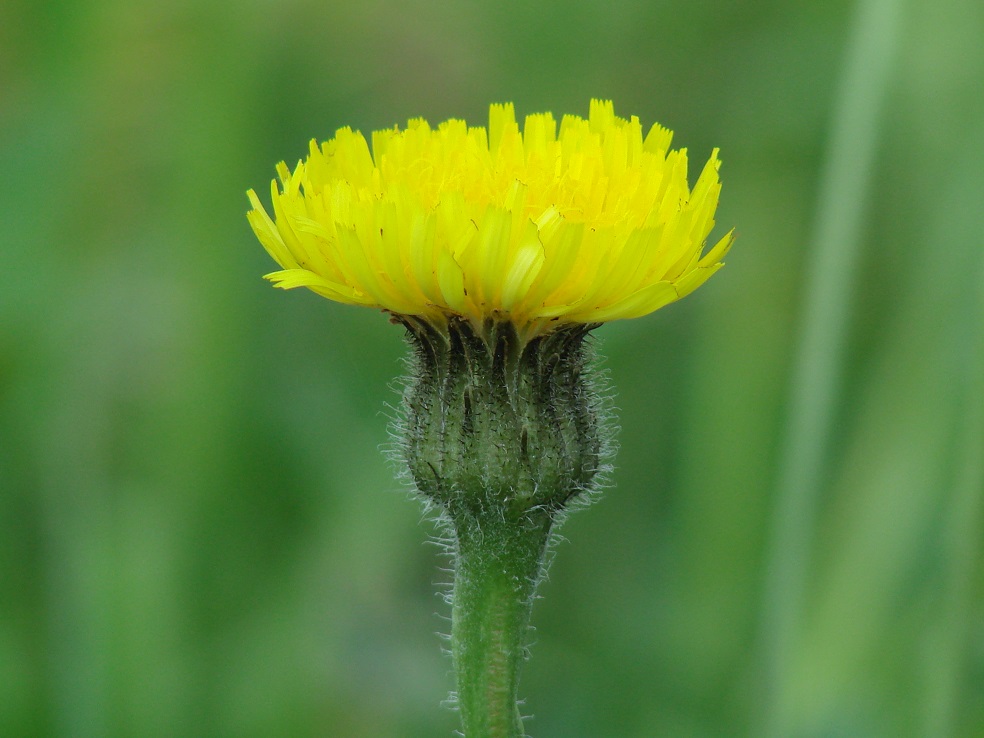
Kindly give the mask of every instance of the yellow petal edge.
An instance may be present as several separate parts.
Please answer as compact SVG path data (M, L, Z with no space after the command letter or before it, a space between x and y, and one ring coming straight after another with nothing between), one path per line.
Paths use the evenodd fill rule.
M566 114L558 125L551 113L528 115L520 132L512 104L492 104L487 129L451 119L432 129L424 119L371 134L372 152L363 134L344 127L320 146L311 140L309 156L291 170L282 162L277 167L279 178L271 183L272 219L253 190L247 193L252 207L247 217L260 242L282 269L265 276L280 288L306 287L329 299L422 318L440 326L452 315L462 316L479 327L489 319L511 321L527 340L567 323L594 323L644 316L694 291L718 269L735 236L731 230L704 254L720 193L718 149L714 150L692 189L688 186L686 149L670 150L672 132L656 123L645 135L637 116L626 120L615 116L612 101L591 100L588 119Z

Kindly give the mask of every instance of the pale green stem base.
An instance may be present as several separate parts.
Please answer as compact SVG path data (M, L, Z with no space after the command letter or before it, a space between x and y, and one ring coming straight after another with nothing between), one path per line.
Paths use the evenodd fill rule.
M540 572L552 522L551 517L543 511L533 511L519 520L504 520L501 512L490 512L480 518L467 514L456 517L457 550L452 615L452 653L457 681L457 697L465 738L520 738L525 735L517 705L520 667L524 659L534 592Z

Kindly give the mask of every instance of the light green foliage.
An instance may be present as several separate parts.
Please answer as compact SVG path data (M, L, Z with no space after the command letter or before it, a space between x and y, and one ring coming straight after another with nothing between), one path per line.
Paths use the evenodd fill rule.
M717 222L739 230L726 266L700 293L642 320L606 325L596 333L617 396L620 452L611 490L588 510L573 516L534 611L534 655L523 675L527 730L539 738L755 737L769 705L762 629L779 458L788 419L792 358L799 347L821 175L828 162L853 6L844 3L438 2L200 4L9 0L0 7L0 260L6 271L0 294L0 735L28 738L147 736L421 738L452 735L459 718L434 703L451 688L450 663L436 647L450 609L433 595L440 557L382 454L404 346L400 329L373 312L273 290L259 277L272 267L245 223L246 189L268 180L275 159L302 157L308 140L350 123L368 132L417 115L482 121L492 100L515 100L518 112L582 110L592 94L671 128L695 156L721 146L723 192ZM976 738L984 732L984 583L981 467L982 285L984 6L975 0L904 3L862 210L857 257L816 506L807 520L802 621L784 653L791 738Z

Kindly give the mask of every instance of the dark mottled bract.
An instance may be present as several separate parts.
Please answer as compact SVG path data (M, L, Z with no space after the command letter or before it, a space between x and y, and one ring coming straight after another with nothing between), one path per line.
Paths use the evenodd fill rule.
M533 511L546 512L552 519L574 502L586 500L596 490L612 443L588 336L593 324L568 325L523 343L511 323L488 321L478 333L469 321L454 318L440 329L423 320L402 316L412 349L411 376L404 393L402 453L419 494L440 505L450 517L480 517L492 513L516 520Z

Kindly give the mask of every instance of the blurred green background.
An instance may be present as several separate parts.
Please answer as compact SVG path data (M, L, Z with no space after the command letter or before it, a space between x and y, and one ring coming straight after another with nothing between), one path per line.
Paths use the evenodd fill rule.
M977 0L848 3L583 1L418 2L7 0L0 7L0 487L0 737L215 736L367 738L451 736L458 719L438 704L451 688L450 661L440 651L448 613L434 586L449 579L419 507L395 481L383 454L404 348L399 330L373 311L332 304L308 292L276 293L259 276L275 268L246 225L246 188L266 192L277 160L293 161L344 124L369 132L417 116L483 123L491 101L513 100L519 112L586 113L589 96L612 97L617 112L667 124L696 161L721 146L724 188L715 237L736 224L740 235L726 267L699 294L645 319L608 325L597 332L622 424L615 483L598 505L571 518L534 615L535 641L523 681L529 732L539 738L819 738L978 737L984 735L984 236L984 6Z

